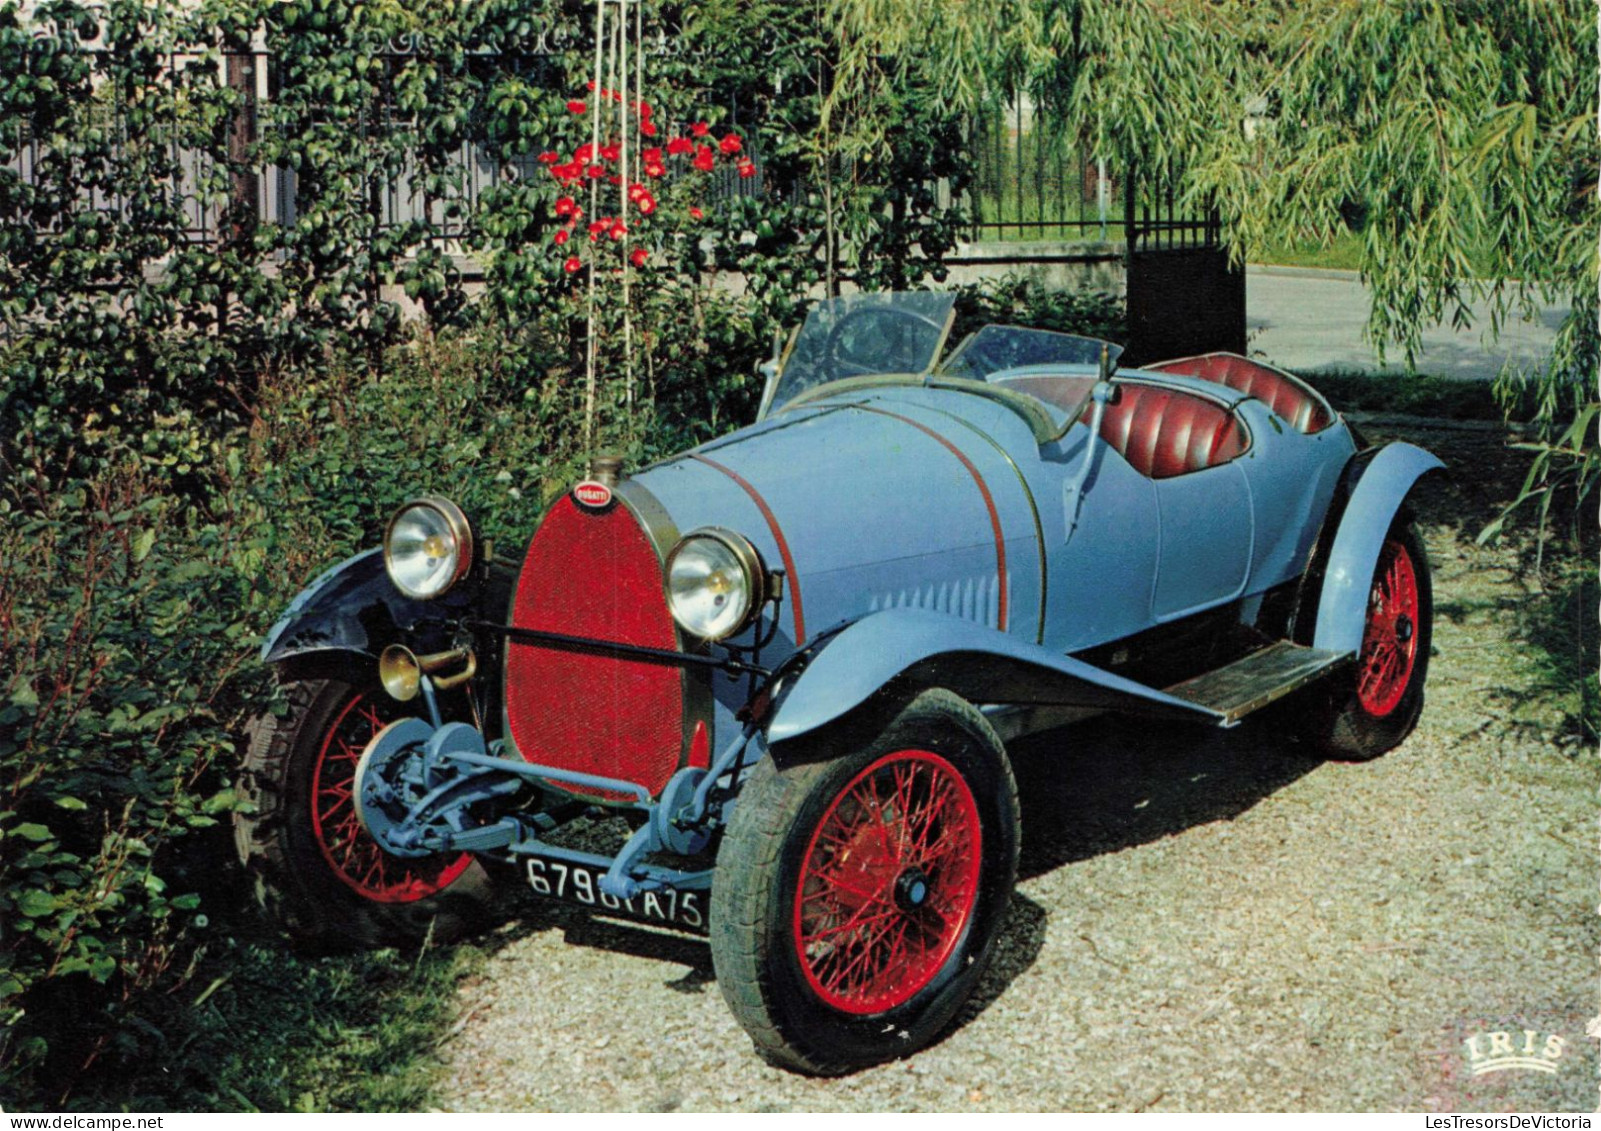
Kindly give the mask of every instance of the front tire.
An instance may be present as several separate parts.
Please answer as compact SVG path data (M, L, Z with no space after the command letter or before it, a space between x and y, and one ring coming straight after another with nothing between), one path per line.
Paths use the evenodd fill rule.
M765 1057L776 1064L819 1075L836 1075L908 1055L937 1038L956 1016L987 968L1015 881L1019 831L1016 789L1004 749L979 711L947 691L925 691L881 727L859 731L840 752L816 742L810 760L780 768L770 759L757 766L741 793L718 856L711 905L711 946L718 983L732 1011Z
M1421 714L1432 639L1432 583L1426 551L1415 526L1398 518L1387 534L1371 582L1363 642L1351 672L1335 686L1322 711L1313 715L1309 737L1328 757L1348 761L1370 761L1396 747L1413 731Z
M289 707L285 716L262 715L253 723L239 788L247 809L235 815L235 839L242 861L255 877L258 900L298 944L320 951L415 945L430 937L441 942L486 923L493 900L490 879L480 862L465 854L404 861L383 853L355 817L352 786L356 764L374 733L408 712L376 687L335 680L290 681L284 688Z

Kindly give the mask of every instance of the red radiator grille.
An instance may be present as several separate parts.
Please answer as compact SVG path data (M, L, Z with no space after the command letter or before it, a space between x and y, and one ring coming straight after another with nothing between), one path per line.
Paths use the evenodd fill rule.
M657 795L682 762L684 690L681 668L588 652L511 643L508 648L505 696L509 733L522 757L537 763L637 782ZM661 567L656 551L631 513L619 502L600 515L582 510L565 496L551 510L532 541L517 587L512 618L515 626L664 649L677 649L676 635L663 590Z

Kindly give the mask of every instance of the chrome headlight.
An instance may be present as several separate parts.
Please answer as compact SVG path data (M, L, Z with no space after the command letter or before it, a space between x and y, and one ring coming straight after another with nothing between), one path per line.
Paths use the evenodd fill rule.
M755 548L741 535L721 528L709 527L691 532L679 541L668 556L666 564L668 602L673 617L682 628L694 636L713 641L726 639L746 627L765 599L767 576Z
M437 598L446 592L468 572L473 561L474 543L470 525L460 508L445 498L431 497L410 502L399 509L389 524L384 541L385 566L392 583L407 597L424 600Z

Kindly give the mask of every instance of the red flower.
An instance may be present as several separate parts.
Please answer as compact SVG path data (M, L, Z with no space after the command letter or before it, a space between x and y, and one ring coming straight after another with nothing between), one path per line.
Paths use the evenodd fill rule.
M692 152L694 149L694 143L687 138L674 138L669 141L667 148L668 155L675 155Z
M710 146L699 146L693 162L694 167L698 170L709 172L715 168L715 152Z
M578 272L582 267L582 261L578 256L574 255L567 258L563 265L565 270L569 275Z
M709 131L709 125L704 122L696 122L691 127L691 133L696 137L701 137L706 136Z
M620 156L620 148L614 144L601 147L600 154L603 160L610 162L614 162L618 160Z
M637 248L630 254L630 260L635 267L643 267L648 260L649 256L645 248Z
M590 143L585 143L575 150L573 161L579 164L585 164L589 163L593 156L594 149Z
M663 161L663 155L660 147L651 147L643 149L641 156L642 161L647 164L657 163L658 164Z
M620 185L622 182L622 177L616 173L607 178L608 182L613 185Z
M553 241L556 246L564 245L568 241L570 234L567 229L563 228L557 230L553 236Z
M577 114L583 114L587 109L586 102L578 99L570 100L566 103L567 109L571 112Z
M543 164L550 165L554 165L558 163L560 159L557 153L548 151L541 153L538 157L538 161Z
M741 147L741 140L737 135L730 134L723 137L719 144L721 151L726 155L732 155L740 151Z
M623 94L619 91L609 92L610 96L614 102L621 103L623 100ZM603 92L603 94L608 92Z
M637 199L636 203L641 214L648 215L655 211L657 205L653 196L648 191L642 193Z
M597 85L595 81L591 80L586 83L586 89L592 92L596 90Z
M582 167L575 162L566 165L554 166L550 169L554 176L565 184L569 184L579 179L582 173Z
M756 168L753 162L747 158L739 161L737 167L738 173L741 178L748 178L754 176L756 172Z
M635 183L630 185L627 193L629 200L637 202L646 191L642 184Z
M703 211L698 207L692 206L689 210L689 215L694 219L698 221L703 219L704 215Z
M665 170L662 164L653 162L645 164L645 171L647 175L654 178L658 178L664 175Z
M653 114L653 110L649 103L641 101L637 107L639 115L643 120L649 120Z
M555 212L557 216L567 216L572 214L576 209L576 202L570 197L562 197L555 202Z
M656 126L651 121L641 121L640 130L641 134L647 137L654 137L657 132Z
M627 232L627 226L620 220L615 220L609 230L609 235L614 240L621 240Z
M591 222L588 226L588 231L591 242L597 242L607 230L612 222L610 218L602 218Z
M596 164L591 164L586 168L585 173L589 179L599 179L605 176L605 170L603 166Z

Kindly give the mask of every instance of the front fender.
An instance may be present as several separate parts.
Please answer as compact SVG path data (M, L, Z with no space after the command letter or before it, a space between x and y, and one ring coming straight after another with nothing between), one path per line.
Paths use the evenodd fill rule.
M858 620L802 655L804 664L782 692L766 733L771 744L791 740L835 721L862 704L892 680L903 678L916 686L943 687L976 704L1042 704L1126 711L1215 723L1222 718L1213 711L971 621L924 609L900 608L881 611Z
M404 640L423 653L450 646L444 635L444 618L459 614L469 601L468 586L461 586L439 600L425 602L407 598L394 587L385 570L381 550L375 549L359 553L324 572L294 599L268 633L261 650L262 661L272 664L317 653L343 653L375 659L385 645Z
M1372 578L1386 536L1407 495L1421 476L1446 465L1427 451L1407 443L1392 443L1383 448L1365 467L1345 507L1330 552L1320 596L1313 642L1318 649L1355 653L1361 650Z

